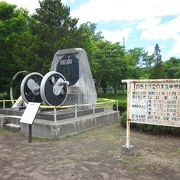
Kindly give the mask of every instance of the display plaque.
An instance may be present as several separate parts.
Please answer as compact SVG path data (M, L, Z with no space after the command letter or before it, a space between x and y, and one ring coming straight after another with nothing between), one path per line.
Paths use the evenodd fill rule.
M32 125L33 122L40 106L40 103L30 102L29 102L22 116L20 121L21 123L25 123L31 125Z

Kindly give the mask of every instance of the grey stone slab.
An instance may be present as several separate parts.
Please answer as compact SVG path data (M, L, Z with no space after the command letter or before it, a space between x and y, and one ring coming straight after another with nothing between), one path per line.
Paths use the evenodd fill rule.
M67 98L64 104L66 105L79 104L86 104L95 103L97 98L97 95L94 82L91 71L87 55L85 51L86 50L84 50L80 48L73 48L69 49L59 50L55 53L51 67L51 71L57 71L63 74L68 81L70 76L74 73L74 70L72 72L71 69L73 58L77 61L77 62L74 67L78 72L79 73L74 76L78 76L77 81L74 82L76 83L71 85L71 81L69 86L68 89L68 93ZM69 63L60 65L62 61L65 62L69 62ZM69 73L68 75L66 74Z
M52 139L57 139L62 138L66 136L76 134L80 132L88 130L110 124L117 122L119 118L119 112L115 111L114 111L107 113L108 114L102 113L97 114L94 116L90 115L78 117L77 119L73 118L57 121L57 123L50 121L35 119L35 120L32 127L32 135L35 137L45 138ZM21 124L21 132L26 135L28 135L28 125L26 124Z
M57 120L67 119L69 118L73 118L75 117L75 113L74 109L68 110L70 109L65 109L63 110L57 110L56 116L57 118ZM43 119L51 121L55 120L54 119L54 112L53 110L49 111L51 110L42 110L44 111L39 111L36 116L37 119ZM1 113L5 115L12 116L12 115L15 116L22 116L22 115L24 111L25 110L16 110L8 109L2 110L1 108L0 113ZM78 116L82 116L94 113L92 109L79 109L77 113ZM95 111L95 113L103 112L105 110L102 108L96 108Z
M9 131L16 132L20 132L21 126L17 124L9 123L8 124L4 124L4 129L11 130Z

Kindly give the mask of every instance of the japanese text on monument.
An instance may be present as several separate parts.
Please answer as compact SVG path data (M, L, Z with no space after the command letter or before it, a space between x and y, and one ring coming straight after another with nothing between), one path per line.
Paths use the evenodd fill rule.
M130 99L131 99L130 103L131 115L131 122L140 123L163 125L174 126L180 127L180 82L154 82L156 83L151 82L147 83L142 82L138 83L131 83L131 89L132 91L130 92L131 96Z

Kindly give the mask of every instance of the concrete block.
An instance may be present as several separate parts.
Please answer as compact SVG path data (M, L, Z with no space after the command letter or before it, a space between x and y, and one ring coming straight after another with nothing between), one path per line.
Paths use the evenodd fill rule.
M89 115L78 117L77 119L73 118L61 120L56 123L52 121L51 121L36 119L35 120L32 127L32 136L35 137L45 138L52 139L57 139L62 138L66 136L76 134L80 132L88 130L110 124L117 122L119 118L119 112L115 111L113 111L105 115L104 113L99 113L93 116L94 115ZM21 124L21 132L26 135L28 135L28 125L26 124Z
M129 146L128 148L125 144L123 147L122 145L122 154L125 155L130 156L134 155L134 146L130 145Z

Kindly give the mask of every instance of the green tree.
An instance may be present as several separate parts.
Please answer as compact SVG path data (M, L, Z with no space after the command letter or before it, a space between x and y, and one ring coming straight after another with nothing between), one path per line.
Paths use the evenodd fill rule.
M150 60L148 55L147 52L145 52L143 48L136 48L128 50L127 50L125 58L128 65L128 68L126 78L138 79L141 78L147 78L149 75L149 71L148 71L150 64ZM145 74L144 72L145 69Z
M0 2L0 68L1 66L0 75L0 89L2 92L6 91L6 93L9 89L9 86L11 79L16 72L20 70L16 61L13 56L14 50L14 48L16 45L17 40L21 37L24 32L27 31L28 23L27 18L28 20L28 14L26 10L21 9L17 9L15 5L12 5L5 2Z
M113 87L115 94L117 91L117 89L126 72L126 63L123 57L124 57L124 47L122 46L118 43L112 43L108 41L103 40L99 40L96 44L96 53L94 56L94 60L96 64L96 70L94 71L95 73L96 82L102 87L104 92L106 93L106 90L108 86L109 86Z
M158 44L156 44L154 50L153 59L154 65L151 70L150 77L150 78L155 79L161 79L165 78L164 69L162 63L161 55L160 52L161 52L160 48Z
M40 4L40 8L36 9L36 13L33 15L34 21L31 25L32 33L34 37L35 35L36 51L36 58L40 61L44 68L42 68L41 72L44 73L48 71L53 58L54 53L59 49L71 48L74 47L74 38L77 28L77 24L78 20L74 18L71 18L70 13L70 9L66 6L64 6L61 2L61 0L44 0L39 2Z
M101 32L96 32L96 24L88 22L87 23L81 24L77 31L77 34L76 39L77 43L76 44L80 47L86 50L91 68L92 73L94 77L95 78L97 83L95 84L98 84L99 80L99 76L97 75L99 71L99 63L98 59L97 59L99 55L98 55L101 50L100 48L99 50L100 44L104 42L104 38L101 34Z
M161 57L162 57L160 53L161 52L160 48L158 44L156 44L154 50L153 58L154 62L154 65L157 65L162 63L162 61Z
M165 73L165 77L171 79L176 78L180 78L180 60L179 58L171 57L170 59L164 62L163 61L163 65Z
M96 24L90 22L86 22L88 23L81 24L77 30L76 35L74 38L75 44L79 46L80 47L84 48L86 50L90 60L91 61L93 57L93 54L96 54L96 45L100 40L104 39L100 32L95 33L96 29Z

